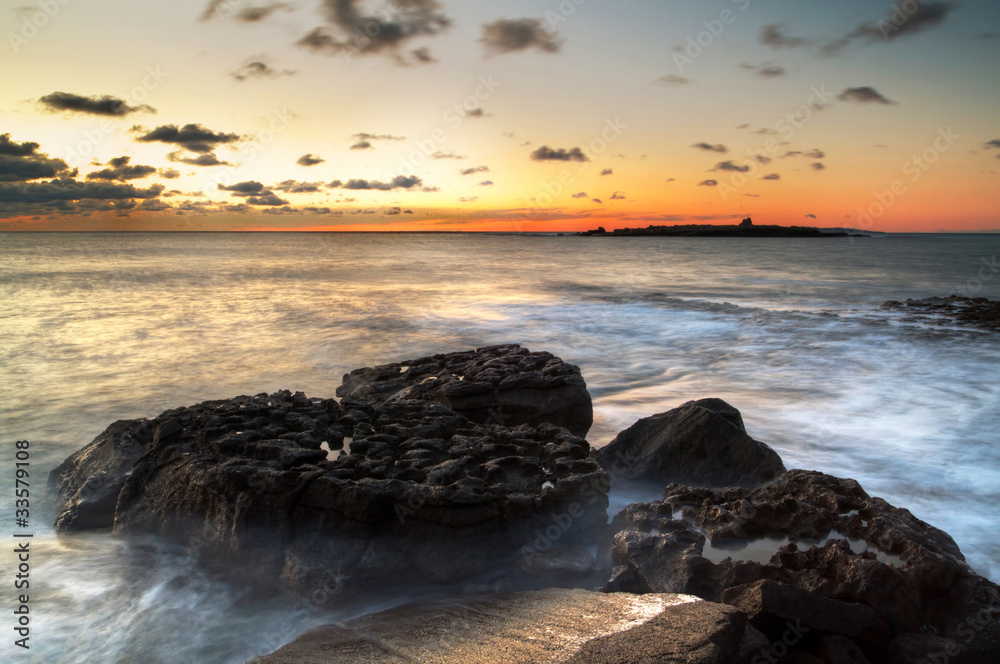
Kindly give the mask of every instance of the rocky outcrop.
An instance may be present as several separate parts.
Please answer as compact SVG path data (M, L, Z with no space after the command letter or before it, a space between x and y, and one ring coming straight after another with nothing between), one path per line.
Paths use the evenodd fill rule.
M557 664L652 664L658 662L684 662L688 664L738 664L768 644L739 611L730 607L671 594L610 595L580 590L547 590L543 591L475 596L444 602L419 603L312 630L272 654L255 658L248 664L388 664L422 662L441 664Z
M347 592L375 586L388 591L395 584L453 582L489 569L544 533L549 548L571 546L605 525L607 503L605 474L591 457L587 442L554 425L508 427L477 425L442 405L422 401L392 400L379 404L306 398L302 393L282 392L206 403L168 411L155 419L119 422L53 472L51 477L60 497L60 530L113 526L116 533L151 533L185 543L208 563L301 591ZM100 494L87 493L95 477L109 477ZM350 436L348 452L336 455L346 438Z
M921 299L908 299L903 302L889 300L883 303L880 309L902 313L906 318L915 322L926 322L942 325L954 324L965 325L989 330L1000 331L1000 302L982 297L968 297L953 295L946 297L933 297Z
M963 643L949 661L955 664L985 663L1000 652L1000 588L972 572L954 541L945 533L915 518L911 513L865 493L856 481L796 469L758 488L701 489L671 484L660 502L631 505L613 519L611 533L602 547L615 566L605 590L685 593L738 606L770 639L780 639L791 622L807 629L797 641L804 651L825 659L822 652L849 652L848 641L873 661L882 661L890 642L910 644L914 634L931 633Z
M482 348L472 351L444 354L369 368L357 369L344 376L343 383L336 391L337 396L354 401L380 402L391 400L420 400L444 405L478 424L501 424L507 426L551 424L564 427L577 436L586 436L593 422L592 402L579 368L567 363L547 352L532 352L515 344Z
M737 486L757 486L784 473L785 469L778 454L768 446L753 439L747 434L740 412L721 399L703 399L686 403L670 411L642 419L617 435L614 440L595 454L600 464L616 477L632 480L646 480L706 487Z

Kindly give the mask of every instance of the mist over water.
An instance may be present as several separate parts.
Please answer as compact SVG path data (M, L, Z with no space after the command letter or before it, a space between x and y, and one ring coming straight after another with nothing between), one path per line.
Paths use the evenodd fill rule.
M600 238L467 235L331 234L0 234L0 356L5 388L0 407L0 439L10 464L13 440L30 439L33 506L37 506L48 471L118 419L154 416L171 407L286 388L328 398L351 368L505 342L554 353L580 366L594 400L595 424L587 439L600 447L635 420L701 397L720 396L741 410L751 435L777 449L787 465L856 478L866 490L951 533L976 571L1000 581L1000 537L994 513L1000 494L1000 335L915 322L875 308L884 300L958 293L1000 298L1000 275L977 282L980 266L1000 249L997 235L922 235L854 239ZM159 543L127 544L102 533L55 539L49 515L33 510L32 662L110 661L240 663L256 649L272 650L312 625L332 620L280 599L250 602L239 591L207 577L184 552ZM5 493L0 500L0 536L13 532L13 500ZM337 620L369 607L328 606ZM0 556L0 570L7 576L12 559ZM0 653L14 652L6 639Z

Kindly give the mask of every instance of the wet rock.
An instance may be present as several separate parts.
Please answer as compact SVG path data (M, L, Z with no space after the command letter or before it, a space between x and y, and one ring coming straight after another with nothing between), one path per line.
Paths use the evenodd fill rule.
M816 652L825 664L871 664L857 645L846 637L838 635L825 636L820 640Z
M658 481L705 487L736 486L756 486L786 472L779 455L768 446L753 439L747 434L739 411L721 399L703 399L686 403L670 411L642 419L617 435L611 443L597 452L597 459L606 470L626 479Z
M666 487L663 501L631 505L615 517L600 552L614 568L605 590L690 593L712 601L731 602L751 616L752 622L772 639L781 638L782 619L800 619L816 633L834 634L855 640L870 659L879 660L881 651L895 636L929 630L948 638L971 634L966 653L1000 652L1000 623L1000 588L973 572L950 536L879 498L870 497L855 481L796 469L757 488L704 489L673 485ZM714 550L715 564L705 557L707 547L728 542L763 542L772 537L774 553L759 560L742 559L737 547L727 559ZM970 628L978 618L993 616L977 629Z
M981 297L972 298L955 295L945 297L933 297L921 299L908 299L904 302L890 300L883 303L880 308L884 310L898 312L917 322L929 322L933 324L959 324L991 330L1000 330L1000 302ZM989 266L995 273L995 266Z
M212 402L166 412L158 418L114 425L52 474L60 488L61 529L88 527L94 520L83 520L88 503L79 499L96 469L115 469L114 499L104 499L101 526L113 525L116 534L150 533L184 543L209 565L269 584L279 583L302 594L363 592L368 587L392 592L394 584L456 582L531 551L533 542L543 542L546 551L575 546L605 526L608 478L590 455L589 443L552 424L511 427L477 425L442 405L423 401L392 400L377 404L311 399L300 393L281 392ZM346 435L353 436L349 452L328 460L328 450L341 450ZM107 456L115 463L97 463Z
M357 369L344 376L343 383L336 391L337 396L350 400L381 402L393 399L426 401L443 405L479 424L502 424L506 426L552 424L563 427L578 436L585 436L593 422L592 402L579 368L567 363L547 352L532 352L516 344L480 348L474 351L443 354L370 368Z
M548 590L467 597L459 601L419 603L386 611L338 625L323 627L310 631L274 653L251 660L250 664L325 664L431 662L438 664L483 664L560 663L643 664L657 662L685 662L691 664L736 664L761 643L761 637L736 609L676 595L610 595L579 590Z

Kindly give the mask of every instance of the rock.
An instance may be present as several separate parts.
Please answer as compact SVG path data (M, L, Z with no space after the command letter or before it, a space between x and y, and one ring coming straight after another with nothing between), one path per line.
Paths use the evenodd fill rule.
M116 424L52 473L60 487L61 513L60 529L110 525L106 508L99 521L80 519L88 503L77 502L95 469L116 468L116 501L102 499L105 508L114 502L113 529L118 534L150 533L185 544L207 564L237 576L306 593L396 592L413 583L453 583L540 551L558 551L596 538L606 523L608 477L591 457L587 442L554 425L508 427L477 425L442 405L421 401L392 400L378 404L310 398L287 391L206 403L169 411L152 420ZM121 450L113 464L98 463L116 443ZM345 435L353 436L349 452L327 459L344 446Z
M380 402L392 399L419 400L442 404L478 424L502 424L507 426L551 424L564 427L575 435L585 436L593 423L592 401L578 367L567 363L547 352L532 352L515 344L481 348L473 351L444 354L369 368L357 369L346 375L336 394L346 400Z
M820 639L818 646L817 653L825 664L871 664L857 645L847 638L839 635L831 635Z
M55 492L62 507L56 519L56 529L67 531L112 528L118 496L135 463L155 436L157 423L144 420L114 422L88 446L75 453L50 473L49 488Z
M781 459L770 447L753 439L747 434L739 410L719 399L704 399L687 403L670 411L642 419L617 435L611 443L596 452L599 463L614 476L634 480L649 480L707 487L734 486L756 486L785 472Z
M548 590L467 597L459 601L427 602L397 608L336 625L310 631L274 653L251 660L249 664L325 664L431 662L438 664L491 664L620 663L685 662L691 664L736 664L760 642L760 636L736 609L676 595L610 595L580 590Z
M933 297L921 299L908 299L904 302L890 300L883 303L879 309L899 312L916 322L929 322L933 324L958 324L996 331L1000 330L1000 302L981 297L974 298L955 295L945 297Z
M856 481L795 469L759 487L714 489L668 485L662 502L630 505L615 517L600 552L614 569L605 590L629 589L635 592L678 592L696 595L708 600L730 602L747 613L755 625L772 639L780 639L784 619L799 619L814 630L856 640L867 656L875 660L890 640L902 634L931 630L946 638L973 635L965 655L1000 651L1000 587L972 572L954 541L945 533L878 498L869 497ZM726 542L750 542L743 555L735 548L727 559L716 547ZM714 545L713 562L705 557L710 544Z

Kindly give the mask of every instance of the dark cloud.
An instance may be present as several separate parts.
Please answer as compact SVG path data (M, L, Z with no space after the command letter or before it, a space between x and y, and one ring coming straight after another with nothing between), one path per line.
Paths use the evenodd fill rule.
M156 113L155 109L148 105L130 106L123 100L108 95L100 96L83 96L71 93L61 92L55 92L40 98L38 102L50 110L55 112L66 111L108 116L116 116L120 117L139 112L145 112Z
M704 142L699 142L692 145L691 147L706 151L708 151L720 153L724 153L728 152L728 148L722 144L718 144L714 145Z
M156 173L160 176L167 179L175 179L180 177L180 172L174 169L166 168L164 169L159 169Z
M207 167L225 165L233 165L228 162L219 160L214 153L200 154L193 156L186 156L180 151L176 151L168 154L167 159L172 162L202 167Z
M312 183L306 182L301 182L293 180L285 180L273 186L272 189L286 193L319 193L321 184L317 182Z
M763 180L780 180L780 174L776 173L772 173L770 174L765 175L760 179Z
M861 87L851 88L845 89L837 98L842 101L849 101L861 103L875 103L889 105L897 103L888 99L872 87L866 86Z
M136 206L134 199L155 199L164 191L163 185L155 184L146 189L139 189L130 184L123 184L100 182L82 182L67 177L44 182L16 182L0 183L0 217L7 217L34 214L72 214L94 211L130 210Z
M478 186L493 186L494 182L491 180L488 180L480 182Z
M402 208L397 206L389 208L384 212L388 216L396 216L402 214Z
M234 133L214 132L198 124L187 124L182 127L172 124L160 126L134 139L140 142L160 142L176 145L196 153L210 153L218 144L228 144L238 141L241 137Z
M586 192L580 192L572 195L571 194L571 198L576 199L588 198L588 195Z
M727 171L744 173L750 171L750 165L741 166L734 163L733 161L728 160L717 163L714 168L710 169L713 171Z
M229 74L232 78L240 82L251 80L271 79L286 76L291 76L297 73L295 70L279 70L272 67L262 60L252 60L243 64L234 70L230 71Z
M825 165L823 163L817 162L812 164L811 163L811 168L818 171L823 170L825 169Z
M769 164L774 160L770 157L765 155L755 155L754 158L757 162L763 165Z
M718 186L718 182L715 180L710 179L702 181L697 185L699 186L705 186L714 187Z
M656 80L656 82L671 86L678 86L691 84L690 80L684 77L674 74L669 74Z
M18 143L11 140L9 133L0 135L0 182L15 182L72 175L66 162L60 159L51 158L46 154L38 152L39 143L33 142L26 142Z
M626 196L620 192L616 191L611 195L610 200L625 200Z
M260 196L252 196L245 199L247 204L254 206L277 206L286 205L290 202L277 196L273 192L269 192Z
M423 64L428 64L438 61L433 56L427 47L421 47L411 51L411 55L416 62Z
M532 160L539 161L568 161L587 162L589 159L578 146L569 150L561 149L554 149L547 146L542 146L532 152L530 156Z
M317 155L310 153L308 153L297 159L296 164L307 167L314 166L325 162L325 159Z
M468 203L474 202L480 198L477 196L471 196L469 197L463 197L459 198L459 202Z
M592 201L598 204L602 204L603 206L603 202L601 199L597 198L593 198Z
M369 15L362 13L358 6L365 4L363 0L323 0L328 25L316 28L298 42L300 46L319 52L355 55L386 54L393 57L402 64L433 62L433 58L427 48L419 48L410 52L411 60L404 58L404 45L416 38L436 35L450 26L451 20L440 11L440 3L436 0L407 0L396 3L396 11Z
M217 185L217 190L230 192L234 196L250 196L265 193L267 188L261 183L256 181L246 181L230 185Z
M759 76L766 78L774 78L786 75L786 71L784 67L765 62L759 65L745 64L740 65L743 68L752 71Z
M481 39L488 53L499 54L516 52L534 48L544 52L553 53L557 52L561 45L555 33L546 29L540 19L528 18L519 19L499 19L491 23L483 25L483 35Z
M804 216L807 218L817 219L817 216L813 214L808 214Z
M244 22L250 23L262 21L278 9L285 8L287 4L280 2L276 2L267 5L246 7L242 9L236 14L236 18Z
M130 157L126 156L111 159L106 165L110 167L87 174L86 179L93 180L123 181L148 177L157 171L156 167L145 165L130 165Z
M989 141L984 144L984 148L989 149L1000 149L1000 139L994 139Z
M790 36L784 32L784 26L778 24L764 25L761 32L760 43L775 48L793 48L801 46L807 43L804 39Z
M601 176L605 176L612 175L613 173L613 169L607 168L608 169L603 169L600 174Z
M460 170L460 174L463 176L471 175L476 173L485 172L489 172L490 170L488 166L479 166L477 167L468 168Z
M489 113L485 112L485 110L481 108L476 108L472 110L465 113L465 117L477 118L492 117Z
M866 43L891 42L899 38L922 32L941 24L957 6L955 2L945 2L915 2L916 9L911 13L899 5L893 5L892 10L887 18L878 21L859 24L854 30L843 37L830 42L823 47L823 54L834 55L856 40Z
M401 141L406 140L405 137L386 134L374 134L362 132L363 133L358 133L352 136L353 139L358 140L369 140L367 141L376 140Z
M806 152L802 151L787 151L781 158L798 157L804 157L812 159L822 159L826 157L825 152L819 149L815 149Z
M389 182L371 181L363 179L352 179L344 183L339 180L336 180L326 185L331 188L341 188L349 190L373 190L386 191L398 189L412 189L417 187L421 187L423 183L422 179L416 176L407 176L399 175ZM423 187L423 191L436 190L436 188L427 187Z
M373 145L368 141L360 141L350 146L350 150L361 150L374 149Z

